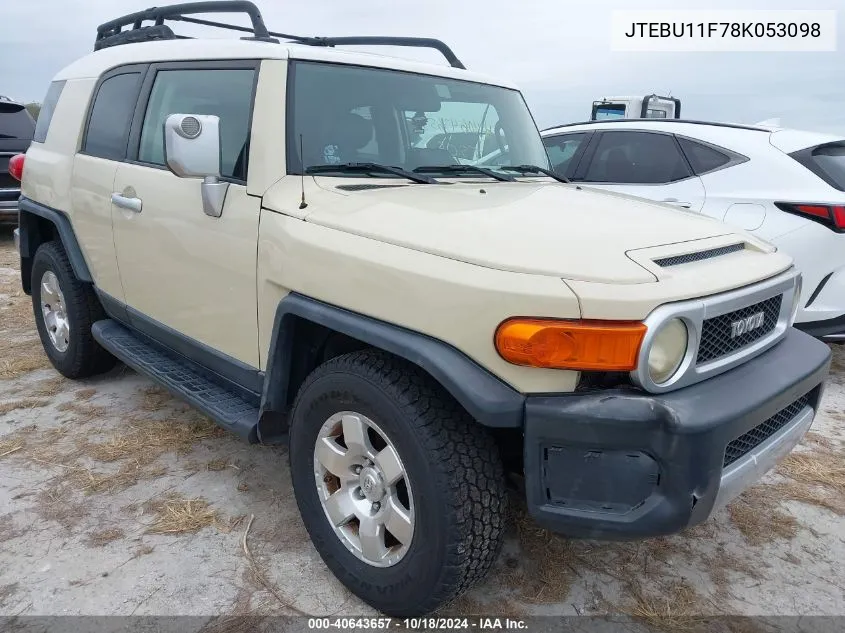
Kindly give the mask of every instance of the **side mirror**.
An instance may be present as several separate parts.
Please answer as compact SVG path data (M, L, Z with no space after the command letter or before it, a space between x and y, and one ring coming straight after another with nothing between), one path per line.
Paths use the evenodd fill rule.
M201 192L204 212L211 217L221 217L229 182L220 182L221 146L219 124L219 117L211 115L170 114L164 124L164 139L165 161L168 167L176 176L184 178L202 178Z

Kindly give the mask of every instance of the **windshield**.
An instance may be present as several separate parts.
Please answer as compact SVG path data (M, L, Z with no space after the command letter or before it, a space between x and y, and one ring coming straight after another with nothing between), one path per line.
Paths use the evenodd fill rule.
M536 126L520 92L503 87L405 72L325 63L296 62L290 84L292 109L288 132L288 171L295 174L302 173L301 146L305 168L356 163L372 163L397 167L410 171L422 167L483 164L488 170L502 166L533 165L549 168L548 159ZM479 177L478 171L450 171L449 177ZM326 170L321 168L321 175L339 175ZM363 175L346 170L344 176ZM379 173L379 177L397 177L388 173Z

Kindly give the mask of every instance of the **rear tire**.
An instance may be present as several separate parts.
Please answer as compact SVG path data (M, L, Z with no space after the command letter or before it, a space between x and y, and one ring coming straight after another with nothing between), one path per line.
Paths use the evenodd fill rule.
M485 575L500 552L504 534L506 495L502 465L493 438L418 367L379 351L363 350L335 358L318 367L300 388L291 414L290 437L290 463L294 492L303 520L314 545L329 568L349 590L380 611L395 618L425 615L448 603ZM402 498L410 525L386 522L378 546L386 545L388 555L368 563L363 547L364 524L396 498ZM340 525L330 520L322 457L317 458L316 447L328 438L344 472L333 486L332 498L347 489L338 484L344 476L350 482L343 512ZM356 436L345 424L354 416L364 421L366 443L379 455L361 466L353 456ZM395 449L397 468L379 468L388 447Z
M82 378L104 372L114 366L116 359L98 344L93 337L91 327L95 321L107 318L91 284L80 282L75 276L66 253L58 241L43 243L37 250L33 260L31 277L32 301L35 320L39 335L46 354L57 371L68 378Z

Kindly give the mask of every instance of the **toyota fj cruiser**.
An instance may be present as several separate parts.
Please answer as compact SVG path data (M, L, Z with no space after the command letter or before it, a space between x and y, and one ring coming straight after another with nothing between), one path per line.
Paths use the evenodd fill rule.
M439 608L484 575L501 549L505 518L505 471L521 474L529 511L539 523L566 536L627 540L675 532L701 521L769 469L801 439L818 408L831 354L827 346L791 327L801 279L790 258L756 239L712 220L627 196L586 191L551 174L539 132L518 89L467 71L443 42L410 38L310 38L270 32L250 2L203 3L153 8L99 26L94 52L59 72L49 90L45 138L37 138L25 156L18 241L24 290L31 295L42 346L59 373L74 378L105 371L118 359L155 380L249 443L288 441L293 488L306 528L326 564L350 590L387 615L416 615ZM431 46L444 54L451 67L339 50L340 45ZM248 31L244 40L178 39L166 22L179 20ZM189 17L208 12L246 11L250 29ZM483 167L472 162L490 137L499 145L498 160ZM460 157L451 153L449 140L471 131L479 136Z

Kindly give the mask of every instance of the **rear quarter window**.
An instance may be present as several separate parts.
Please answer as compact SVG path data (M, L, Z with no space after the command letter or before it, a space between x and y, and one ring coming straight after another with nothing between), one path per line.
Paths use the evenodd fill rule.
M65 81L55 81L51 83L40 110L33 137L33 142L44 143L46 140L50 124L57 104L65 85Z
M823 174L830 185L840 190L845 191L845 143L838 143L817 147L811 152L810 159L819 172L819 176Z

